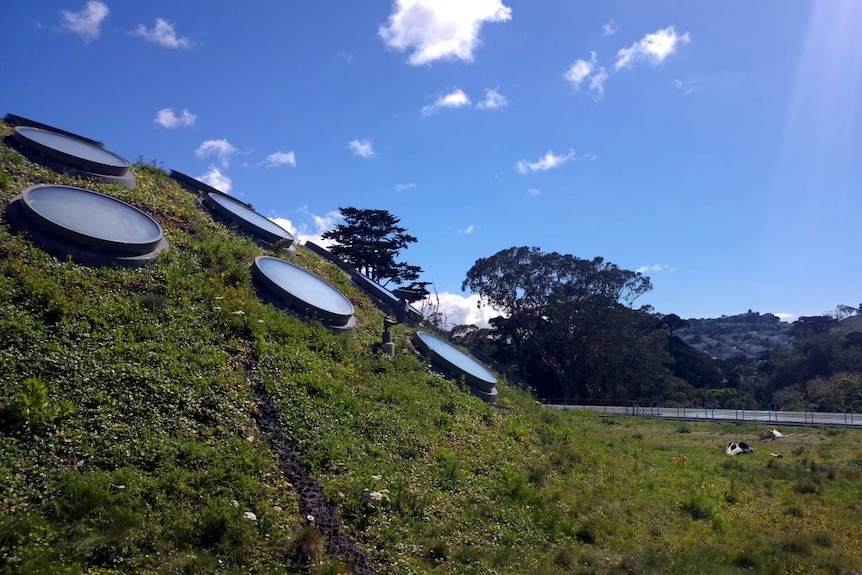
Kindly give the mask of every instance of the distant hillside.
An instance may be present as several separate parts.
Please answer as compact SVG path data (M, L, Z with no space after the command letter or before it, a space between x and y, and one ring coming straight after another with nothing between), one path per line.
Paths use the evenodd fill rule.
M717 318L695 319L686 319L688 325L675 331L680 338L693 347L715 358L724 359L737 356L754 357L766 350L784 350L790 347L789 329L791 324L782 321L772 313L761 314L750 310L747 313Z

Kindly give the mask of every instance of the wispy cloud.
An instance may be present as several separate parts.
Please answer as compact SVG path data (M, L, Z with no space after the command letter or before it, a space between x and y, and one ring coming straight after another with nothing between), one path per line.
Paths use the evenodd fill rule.
M296 165L295 153L292 151L287 152L277 151L270 154L262 161L257 165L272 168L287 165L295 167Z
M80 10L76 12L67 10L62 11L63 22L62 27L78 35L86 42L92 41L99 37L101 30L101 24L108 15L110 11L106 4L97 0L91 0Z
M166 128L186 127L194 125L197 116L184 109L181 112L179 116L175 114L174 110L171 108L165 108L158 111L154 122Z
M397 184L395 187L395 192L398 193L411 189L417 188L417 184L413 183L407 183L405 184Z
M442 316L445 328L450 329L458 325L476 325L480 327L488 327L491 318L503 315L503 313L487 305L480 306L480 297L476 294L465 297L455 293L442 292L437 294L431 295L419 304L422 309L431 310L439 304L439 311Z
M195 150L195 154L200 158L211 156L216 156L223 167L228 167L230 162L231 155L239 150L229 143L227 139L214 139L205 141Z
M637 268L636 272L641 274L649 272L661 272L670 270L668 265L662 264L655 264L651 265L647 265Z
M673 25L646 35L642 39L628 47L619 50L615 66L617 70L630 67L637 62L644 61L652 65L658 65L677 50L679 46L690 43L690 36L688 32L679 36Z
M348 65L352 64L355 59L354 54L343 51L336 52L336 58L343 61Z
M533 197L539 196L542 192L538 189L533 188L527 190L527 194Z
M468 96L460 89L456 89L445 95L440 97L431 104L424 106L421 110L422 115L428 116L443 108L458 108L470 105L471 102Z
M588 87L595 97L599 98L603 95L605 82L608 78L608 74L604 67L597 66L597 52L591 52L590 60L579 59L575 61L564 75L565 79L570 82L575 89L579 89L584 82L588 82Z
M686 96L695 92L699 89L704 82L702 78L691 77L684 79L675 79L670 83L674 88L682 93L682 95Z
M231 179L221 172L216 166L210 165L208 172L195 178L225 193L229 193L231 189L232 185Z
M437 60L456 59L472 61L474 51L480 42L479 37L483 24L487 22L503 22L511 19L512 10L499 0L444 1L436 0L397 0L387 23L379 27L378 33L387 47L401 51L413 50L407 61L412 65L421 65Z
M612 19L604 24L603 23L602 30L602 36L610 36L615 34L618 30L618 26L614 19Z
M495 89L485 89L485 98L476 106L482 110L494 110L508 106L508 101L505 96Z
M591 160L597 159L598 156L591 154L585 154L581 156L576 156L575 150L570 150L567 154L559 155L549 151L541 158L534 162L529 162L525 160L521 160L516 163L516 169L518 173L523 174L536 171L543 171L560 166L570 161Z
M478 225L472 224L467 227L459 232L459 233L468 235L479 229Z
M173 26L169 21L161 18L156 18L156 22L153 28L149 30L141 23L130 33L134 36L138 36L167 48L177 49L180 48L193 48L196 44L188 38L177 36Z
M374 157L376 153L370 140L354 140L348 143L348 148L357 156L368 159Z
M322 216L312 213L307 206L303 206L299 211L307 216L312 221L310 226L306 223L300 224L292 233L296 236L298 243L304 243L310 241L323 247L330 247L336 243L332 240L325 240L320 236L327 231L333 229L342 218L341 213L336 210L328 212Z

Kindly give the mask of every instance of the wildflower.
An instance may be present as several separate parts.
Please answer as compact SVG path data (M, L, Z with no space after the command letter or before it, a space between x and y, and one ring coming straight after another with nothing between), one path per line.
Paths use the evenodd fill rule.
M309 522L314 523L315 521L315 519L313 515L312 514L308 514L306 517Z
M211 284L214 281L212 277L210 277L209 276L208 280Z
M247 510L244 514L245 519L252 521L256 521L257 519L256 514L252 512L248 511Z
M380 475L372 475L371 478L375 480L380 481L382 478L382 476Z
M235 282L235 287L239 287L240 283L238 280L236 281Z
M222 309L221 306L214 306L213 309L218 311Z
M230 503L231 506L235 508L238 508L239 504L237 500L233 499Z
M280 512L279 513L283 511L282 507L281 507L277 505L273 506L273 511L278 512Z
M258 318L257 323L261 323L260 324L264 323L264 320L260 319L259 320Z
M237 310L231 313L234 315L245 315L245 312L242 310Z
M225 278L225 274L223 271L220 275L220 276L222 279Z

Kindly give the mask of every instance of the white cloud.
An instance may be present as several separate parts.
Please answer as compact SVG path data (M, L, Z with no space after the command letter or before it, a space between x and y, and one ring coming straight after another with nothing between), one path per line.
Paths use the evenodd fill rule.
M296 228L293 223L289 220L285 218L268 218L274 223L289 232L296 237Z
M667 57L674 53L681 44L687 44L691 41L689 34L677 35L674 26L669 26L654 33L645 35L642 39L628 47L619 50L615 66L617 70L629 67L636 62L644 60L653 65L657 65L664 61Z
M167 48L191 48L195 46L194 42L187 38L177 36L172 24L167 20L160 18L156 18L156 22L152 30L148 30L143 24L139 24L130 34L138 36Z
M427 116L432 114L443 108L458 108L470 105L471 102L468 96L460 89L455 89L455 90L437 99L434 103L424 106L421 110L422 114Z
M310 217L312 221L313 229L306 224L302 224L298 227L297 231L293 232L299 243L304 243L310 241L322 247L328 248L337 243L332 240L325 240L320 237L325 232L335 228L336 224L342 219L341 213L337 210L328 212L321 217L310 212L305 205L299 211Z
M271 154L270 154L262 161L257 166L264 166L268 168L279 167L279 166L288 165L295 167L296 165L295 153L292 151L289 152L277 151Z
M401 193L399 192L405 191L409 189L413 189L418 187L417 184L410 182L412 183L400 184L396 184L395 189L396 193Z
M595 98L600 98L604 92L604 84L608 77L609 76L604 67L601 67L596 73L591 76L589 88L594 94Z
M797 314L785 313L773 313L777 317L782 321L792 323L796 318L801 317Z
M480 227L474 224L473 224L471 225L470 225L466 228L460 231L461 234L465 234L467 235L471 234L478 229Z
M488 327L491 318L503 315L501 312L486 305L479 307L480 298L476 293L467 297L447 292L432 294L420 303L420 308L433 311L439 299L439 310L443 317L444 327L450 329L458 325L476 325L480 327Z
M685 96L697 91L702 83L702 79L698 78L688 78L684 80L676 78L670 83L675 89L680 91Z
M534 197L540 195L541 195L542 192L538 189L532 188L534 189L529 189L527 190L527 194Z
M591 153L577 157L574 150L570 150L566 155L555 155L552 151L548 151L543 157L534 162L529 162L525 160L521 160L516 163L516 169L520 174L524 174L535 171L543 171L560 166L569 161L594 160L599 157Z
M165 108L158 111L154 122L166 128L184 127L193 126L196 120L196 115L191 113L185 109L182 110L179 116L177 116L172 108Z
M228 167L231 155L239 151L225 139L214 139L205 141L196 149L195 154L200 158L215 155L218 159L223 167Z
M356 155L363 158L371 158L376 155L372 143L368 140L354 140L348 143L348 148Z
M87 42L94 40L100 35L100 27L102 22L108 15L110 11L106 4L97 0L92 0L87 2L84 8L77 12L65 10L62 11L63 22L62 27L78 35Z
M581 59L576 60L564 75L564 78L570 82L575 89L579 89L582 83L589 80L589 88L596 98L602 97L604 89L604 84L609 76L604 67L597 67L597 52L591 52L591 56L589 61Z
M378 33L387 47L402 51L413 49L407 61L412 65L422 65L436 60L455 59L469 61L473 60L473 52L480 43L479 37L482 25L486 22L503 22L511 19L511 9L498 0L397 0L387 23L379 27Z
M578 88L583 81L587 79L596 63L597 57L596 52L591 52L591 57L589 61L581 59L576 60L564 76L565 79L572 83L575 88Z
M505 96L495 89L485 89L485 98L476 106L480 109L485 110L492 110L502 108L507 106L508 102Z
M648 265L639 267L636 272L641 274L649 272L661 272L666 271L670 268L664 264L654 264L652 265Z
M602 29L602 36L609 36L615 34L618 30L618 26L615 20L611 19L610 21L603 24Z
M232 186L231 180L216 167L217 166L210 165L208 171L204 174L195 178L225 193L229 193Z

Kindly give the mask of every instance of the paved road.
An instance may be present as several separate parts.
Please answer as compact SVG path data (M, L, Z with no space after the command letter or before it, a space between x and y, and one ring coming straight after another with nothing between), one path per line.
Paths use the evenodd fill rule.
M834 413L748 410L688 408L652 407L643 407L636 405L616 406L566 405L548 404L551 408L599 411L608 414L695 420L752 421L756 422L777 423L788 425L824 425L862 427L862 414L856 413Z

